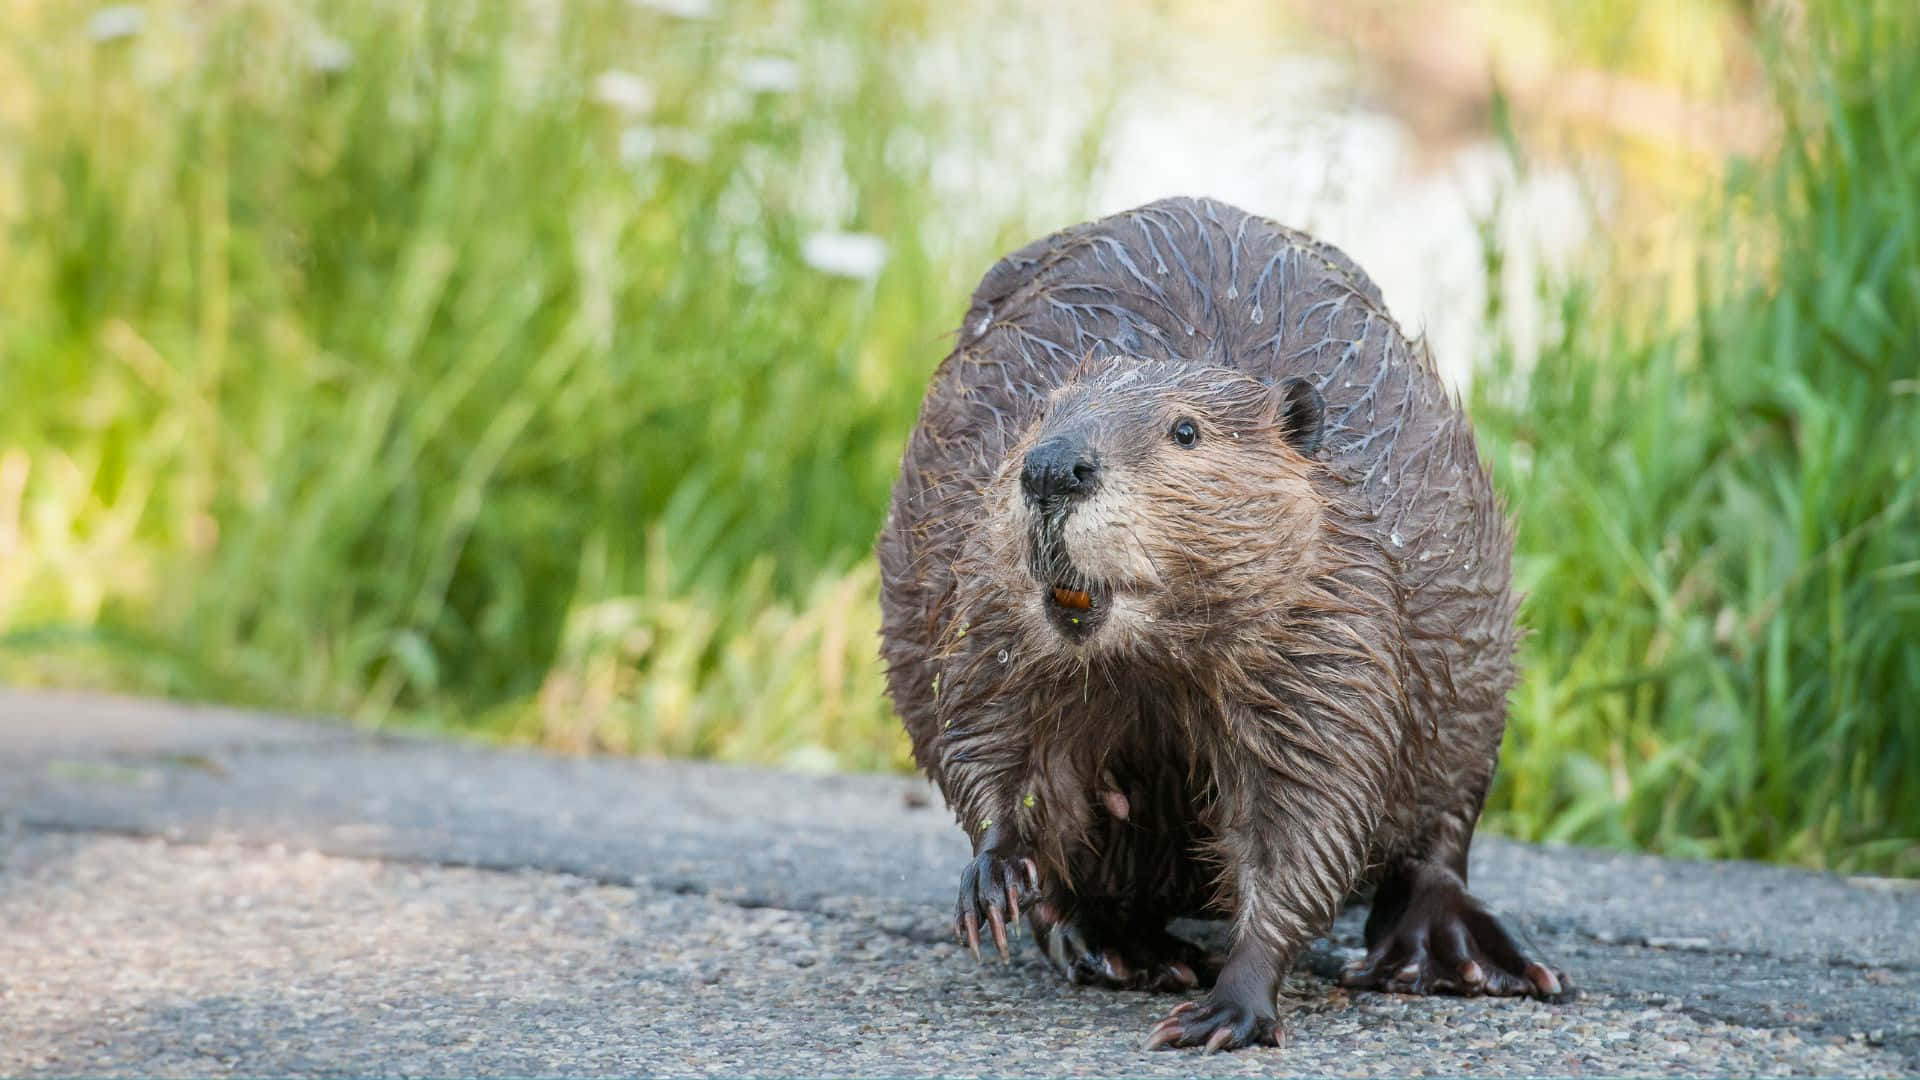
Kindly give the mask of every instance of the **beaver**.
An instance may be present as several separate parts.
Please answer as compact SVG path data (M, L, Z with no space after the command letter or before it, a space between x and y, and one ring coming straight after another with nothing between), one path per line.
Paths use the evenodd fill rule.
M1467 890L1468 849L1499 754L1519 632L1511 576L1512 533L1464 416L1423 346L1406 338L1365 273L1337 248L1218 201L1178 197L1066 229L1010 254L987 272L922 404L878 543L887 685L919 765L938 784L976 853L962 875L954 929L977 955L983 930L1006 956L1008 928L1024 916L1042 953L1071 982L1172 991L1211 986L1151 1029L1146 1045L1232 1048L1279 1040L1278 980L1349 899L1370 897L1365 957L1342 981L1365 989L1564 998L1571 984L1521 946ZM1223 964L1167 931L1171 918L1229 918Z

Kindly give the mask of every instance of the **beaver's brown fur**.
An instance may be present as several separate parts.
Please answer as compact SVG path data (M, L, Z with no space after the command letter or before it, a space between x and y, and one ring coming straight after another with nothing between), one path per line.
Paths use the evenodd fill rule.
M1350 981L1384 989L1560 996L1562 977L1526 956L1465 890L1468 845L1496 762L1518 639L1510 580L1511 536L1466 422L1423 347L1408 342L1366 276L1337 249L1215 201L1172 199L1055 233L1000 261L977 288L955 347L937 371L909 444L879 548L888 685L920 764L941 787L978 853L964 874L956 928L973 942L1025 911L1048 956L1070 979L1130 987L1186 989L1212 975L1196 951L1164 933L1168 918L1210 912L1231 916L1231 949L1205 1004L1183 1006L1152 1032L1149 1044L1232 1046L1277 1038L1277 980L1355 891L1374 888L1367 960Z

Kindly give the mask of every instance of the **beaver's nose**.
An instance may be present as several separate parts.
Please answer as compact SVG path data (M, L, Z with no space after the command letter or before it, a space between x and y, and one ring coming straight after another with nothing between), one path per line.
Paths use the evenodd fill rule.
M1021 475L1022 486L1028 497L1035 500L1063 500L1081 497L1092 491L1097 481L1098 466L1086 442L1071 436L1059 435L1040 443L1029 452L1025 459Z

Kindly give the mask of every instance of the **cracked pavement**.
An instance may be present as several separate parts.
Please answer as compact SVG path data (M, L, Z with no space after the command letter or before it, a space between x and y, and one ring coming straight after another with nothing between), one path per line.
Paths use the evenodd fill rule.
M1474 889L1574 977L1584 996L1572 1005L1348 994L1329 977L1358 951L1360 913L1351 911L1287 981L1288 1045L1215 1057L1137 1049L1174 997L1064 988L1023 939L1011 964L977 964L950 940L951 904L967 843L921 780L886 776L811 776L702 764L569 757L206 708L87 695L0 690L0 1075L883 1073L887 1074L1500 1073L1916 1075L1920 1066L1920 884L1526 845L1483 836L1473 862Z

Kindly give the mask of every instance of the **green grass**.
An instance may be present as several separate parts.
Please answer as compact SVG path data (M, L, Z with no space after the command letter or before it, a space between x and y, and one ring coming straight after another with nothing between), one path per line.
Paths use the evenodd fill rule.
M562 686L611 602L666 621L637 656L643 682L725 683L739 642L777 650L794 630L775 613L857 583L921 388L975 269L1025 225L1004 221L969 250L940 249L929 134L943 122L901 64L844 62L923 38L924 4L727 5L725 19L680 19L628 3L474 3L158 4L131 38L90 41L87 4L52 4L0 51L27 106L7 134L0 366L0 533L18 553L0 572L0 626L13 631L15 678L83 678L377 717L397 711L525 729L517 708ZM894 760L876 689L865 662L874 622L862 608L827 636L861 658L849 709L874 730L830 739L855 764ZM613 745L688 753L720 753L760 730L713 707L685 727L642 719ZM888 243L885 272L869 282L820 272L802 258L806 236L821 228L869 231ZM654 101L636 113L602 102L596 79L615 68L641 75ZM770 56L795 65L792 89L755 92L742 84L749 65ZM334 71L310 59L343 44L352 62ZM728 701L770 710L790 703L753 694Z
M993 220L943 201L939 149L990 138L992 124L925 90L927 72L985 70L1001 45L972 37L962 9L925 2L736 3L687 20L633 2L154 3L134 35L93 41L94 5L55 0L17 9L0 39L0 679L83 683L471 728L563 747L882 768L905 764L903 741L881 695L870 545L918 398L973 281L998 253L1057 223L1081 197L1097 123L1058 182ZM1920 478L1919 16L1901 0L1811 5L1809 33L1770 50L1789 130L1780 156L1748 164L1706 220L1699 271L1678 284L1615 265L1549 291L1557 335L1530 365L1502 352L1474 386L1476 418L1519 523L1528 667L1489 820L1525 836L1920 873ZM872 232L888 243L884 272L852 280L807 265L805 239L821 229ZM755 91L742 81L768 56L793 62L793 87ZM915 68L919 44L968 41L956 67ZM651 108L600 77L612 70L645 80Z
M1597 290L1577 284L1557 292L1559 336L1526 371L1505 355L1476 386L1475 415L1519 523L1517 575L1527 590L1525 672L1491 820L1523 835L1701 855L1762 857L1843 868L1920 873L1920 426L1920 11L1898 0L1814 6L1805 42L1775 42L1772 55L1786 127L1779 156L1736 171L1692 287L1698 306L1665 318L1634 317L1650 305L1600 301ZM1668 283L1652 281L1643 294L1672 295Z

